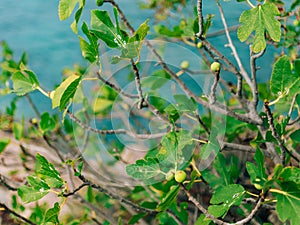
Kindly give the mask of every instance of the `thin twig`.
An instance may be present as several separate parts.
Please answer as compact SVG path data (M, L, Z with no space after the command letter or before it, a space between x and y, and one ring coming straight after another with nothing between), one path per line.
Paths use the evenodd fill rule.
M147 107L147 103L146 103L144 98L143 95L140 79L140 76L139 71L136 64L135 63L133 59L129 60L131 61L132 68L135 76L135 79L136 87L139 99L138 108L138 109L142 109L143 107Z
M9 190L13 191L17 191L17 188L12 186L11 185L7 183L7 178L4 176L0 174L0 184L1 184L7 188Z
M3 203L0 203L0 208L2 208L9 213L15 216L21 220L25 222L30 225L38 225L28 219L19 214L8 207Z
M63 195L64 197L68 197L73 195L79 191L86 186L90 185L87 183L83 183L71 192L65 193Z
M41 116L38 109L34 103L33 102L29 94L26 94L25 96L27 100L32 108L37 117L40 118Z
M225 30L223 29L218 31L217 31L206 34L206 38L214 37L219 36L225 34ZM239 25L234 25L236 26L229 27L228 30L230 32L235 31L241 26Z
M203 31L204 33L203 26L203 21L202 6L202 0L197 0L197 7L198 19L198 23L199 31L196 35L199 39L203 39Z
M260 58L264 54L265 50L257 54L253 54L252 50L250 45L250 62L251 72L252 88L253 86L252 92L253 98L252 102L252 106L255 110L257 108L258 100L258 91L256 75L257 70L256 65L256 59Z
M138 95L134 95L124 92L121 88L110 82L104 79L98 71L97 73L96 73L99 80L100 80L107 85L122 95L127 97L130 98L139 98L139 96Z
M233 223L228 223L218 219L209 213L200 203L197 199L193 197L187 189L182 185L181 187L187 196L189 201L191 201L206 217L210 219L215 223L219 225L230 225ZM246 223L252 220L254 216L257 212L262 204L264 200L264 196L263 195L259 197L258 201L255 206L252 210L250 214L245 218L239 221L234 223L236 225L241 225Z
M91 182L91 181L86 178L81 173L78 177L81 181L94 189L107 195L112 198L117 200L120 202L125 204L133 209L138 212L145 212L150 214L151 215L155 215L158 213L154 210L142 207L131 201L117 194L115 194L106 189L101 186Z
M290 118L293 111L293 109L295 105L295 104L298 94L296 94L293 98L290 108L288 113L288 117Z
M273 115L270 108L268 104L270 102L266 101L265 101L264 105L266 114L268 119L268 123L270 127L272 134L272 135L277 141L281 150L281 161L282 165L285 165L286 163L286 153L289 152L285 146L282 139L280 137L275 127Z
M103 135L120 134L125 134L132 137L136 138L145 139L151 139L160 138L167 134L165 132L153 134L136 134L130 131L128 131L124 129L108 130L104 130L96 129L87 125L84 123L82 121L69 111L67 111L67 113L71 120L72 120L78 124L79 126L88 131L92 131L91 132Z
M220 78L220 70L219 70L214 73L215 75L214 81L211 87L210 94L210 104L214 104L216 101L216 90L218 83L218 82Z
M234 57L239 67L240 71L240 73L251 88L252 89L253 89L252 84L250 78L245 69L242 63L235 47L232 41L229 31L227 23L225 17L224 12L219 2L219 0L216 0L216 3L219 9L221 17L227 38L228 42L228 45L231 49Z
M65 161L63 156L58 148L54 145L53 145L47 136L47 134L46 136L44 133L43 138L46 142L49 147L53 149L59 158L61 162L64 162Z

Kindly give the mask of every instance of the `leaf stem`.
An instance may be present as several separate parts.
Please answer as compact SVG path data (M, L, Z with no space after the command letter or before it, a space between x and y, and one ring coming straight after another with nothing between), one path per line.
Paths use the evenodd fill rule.
M45 96L49 98L50 98L48 93L39 86L37 88L38 92L39 91Z

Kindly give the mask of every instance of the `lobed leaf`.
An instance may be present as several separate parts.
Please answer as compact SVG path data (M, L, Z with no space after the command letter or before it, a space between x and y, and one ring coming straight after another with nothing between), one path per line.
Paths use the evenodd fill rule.
M150 179L153 178L162 173L160 169L160 168L159 164L157 160L153 158L147 158L145 161L144 159L138 160L137 159L136 164L133 164L127 165L126 170L127 174L133 177L134 178L145 181L145 182Z
M279 11L276 5L272 3L265 3L267 4L259 5L252 9L243 12L241 15L239 20L242 24L239 28L237 33L239 39L243 42L248 39L248 38L253 31L255 31L255 35L252 47L252 51L256 53L262 51L266 48L265 31L267 31L271 39L276 42L279 42L281 37L280 22L274 17L279 15Z
M225 216L228 211L231 207L235 205L235 206L240 204L243 198L245 192L244 188L240 185L236 184L230 184L232 185L225 186L218 188L211 198L210 203L215 205L208 206L208 210L209 212L216 217L218 217Z
M298 185L294 182L288 181L290 182L284 182L280 183L281 190L276 193L273 194L277 196L276 197L277 201L276 208L279 218L282 222L286 222L285 221L290 219L291 225L298 225L300 220L300 192L299 185Z

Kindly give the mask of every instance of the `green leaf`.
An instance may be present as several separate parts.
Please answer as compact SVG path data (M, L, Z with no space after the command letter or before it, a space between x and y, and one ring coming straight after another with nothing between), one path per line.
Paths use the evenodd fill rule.
M48 131L50 131L54 130L56 123L55 125L55 120L50 116L48 112L46 112L41 115L40 128L43 132L44 133Z
M230 207L235 205L236 206L240 204L243 198L245 192L244 188L240 185L236 184L230 184L232 185L225 186L218 188L211 198L210 203L215 205L208 206L208 210L209 212L216 217L220 217L222 216L224 217L230 208Z
M254 158L257 164L259 175L260 179L261 178L267 179L266 169L264 165L265 161L264 156L261 150L258 148L255 153Z
M179 132L171 132L165 136L162 140L161 145L161 147L157 155L158 160L159 160L161 165L168 168L168 170L174 169L175 168L179 169L184 170L188 164L189 160L190 161L193 149L191 146L193 143L192 138L189 132L184 130L180 130Z
M173 96L176 101L176 102L178 105L179 110L183 112L195 112L197 108L197 105L193 98L189 98L185 95L181 94L178 94Z
M5 138L0 138L0 155L2 153L10 142L10 138L3 137Z
M37 174L43 179L44 179L47 184L51 187L55 188L59 188L63 186L64 185L64 181L61 177L59 173L52 164L48 162L46 158L38 153L37 152L36 158L37 162L38 162L36 170Z
M206 159L214 152L216 154L220 149L220 145L218 141L217 134L218 136L218 129L214 128L211 131L211 133L208 142L201 147L200 157L205 160Z
M60 211L60 207L58 203L56 202L53 207L53 208L48 209L46 213L45 212L44 223L52 222L50 223L52 223L56 225L60 224L59 223L59 221L58 216Z
M300 77L295 74L293 74L291 68L291 64L288 56L284 55L277 60L273 67L273 69L270 84L271 89L272 93L276 96L279 96L284 94L288 92L291 87L295 84L295 82L299 81Z
M196 225L210 225L212 221L210 221L212 220L208 218L204 215L206 214L201 214L198 218L195 224Z
M153 158L147 158L145 161L144 159L138 160L137 159L136 164L133 164L127 165L126 170L127 174L137 179L142 180L145 182L150 179L155 177L162 173L160 169L160 168L159 164L157 160Z
M271 39L276 42L279 42L281 37L280 22L274 17L279 15L279 11L276 5L272 3L265 3L267 4L259 5L252 9L243 12L241 15L239 21L243 24L239 28L237 34L240 41L244 42L250 35L255 30L255 35L252 47L252 51L256 53L262 51L266 48L265 31L267 31Z
M139 213L135 215L131 217L131 218L128 222L128 224L134 224L138 222L139 220L147 215L147 213Z
M277 201L276 208L279 218L282 222L286 222L285 221L290 219L291 225L298 225L300 220L300 192L299 185L293 182L282 182L283 183L280 183L281 190L277 192L279 193L274 193L276 196Z
M93 30L92 31L96 36L106 43L108 47L115 48L119 47L123 48L126 48L126 42L123 37L118 31L111 20L109 13L106 11L96 10L92 10L91 13L91 26Z
M70 27L71 27L72 31L76 34L78 33L78 22L82 13L83 9L83 6L81 7L77 10L75 14L75 18L73 22ZM85 0L84 1L85 3Z
M18 190L18 194L21 198L24 203L27 203L39 200L40 199L49 193L50 187L41 179L37 177L29 176L28 175L27 180L30 186L24 185L19 187Z
M162 198L161 202L158 204L157 209L159 211L163 211L169 208L169 206L173 203L177 196L180 190L180 186L178 185L173 185L175 186L171 186L169 191L166 195L166 196Z
M80 47L82 52L82 56L86 59L91 63L95 62L98 58L98 48L97 37L91 32L90 32L86 23L83 23L82 28L83 33L86 35L90 42L90 44L81 37L79 37L80 43Z
M60 0L59 5L58 11L59 17L60 20L64 20L68 18L72 13L76 5L76 4L81 2L81 0Z
M39 81L38 81L36 76L32 71L28 70L23 70L25 71L17 71L17 72L13 74L12 78L13 84L13 91L18 95L24 95L35 90L39 87Z
M232 165L228 166L227 167L226 159L222 153L219 153L216 158L216 159L214 163L214 167L218 173L220 177L219 181L218 179L218 184L220 185L224 185L226 186L233 183L233 180L231 176L232 174L230 170Z
M290 138L295 142L300 143L300 129L298 130L297 130L290 134Z
M126 46L127 47L122 50L122 55L119 57L124 58L133 58L138 56L139 55L142 48L142 42L146 36L148 31L150 30L150 27L147 25L148 21L147 19L145 22L141 24L137 30L135 32L133 36L128 39L128 42Z
M66 80L61 83L59 87L55 89L54 95L52 101L52 108L55 108L59 106L62 111L68 102L74 95L77 89L78 85L81 80L81 76L74 75L70 75Z
M279 175L280 176L280 180L285 181L291 181L297 183L299 186L300 184L300 168L294 167L285 167L281 172Z

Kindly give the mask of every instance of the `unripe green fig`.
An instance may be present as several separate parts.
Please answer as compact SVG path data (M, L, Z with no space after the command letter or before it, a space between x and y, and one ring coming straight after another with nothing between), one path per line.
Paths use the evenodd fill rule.
M185 60L181 62L180 67L183 69L187 69L189 66L189 62Z
M210 68L213 72L217 72L221 70L220 69L221 66L219 62L213 62L210 67Z
M176 171L175 175L175 179L178 183L182 183L186 178L186 173L184 171L180 170Z
M171 171L169 171L166 175L166 177L165 177L167 181L171 181L174 177L174 173Z
M293 21L293 25L296 26L298 26L300 22L300 21L296 19L296 20Z
M96 0L97 7L98 5L99 7L103 5L104 1L105 0Z
M202 42L198 42L197 44L197 48L199 48L199 49L203 47L203 43Z

